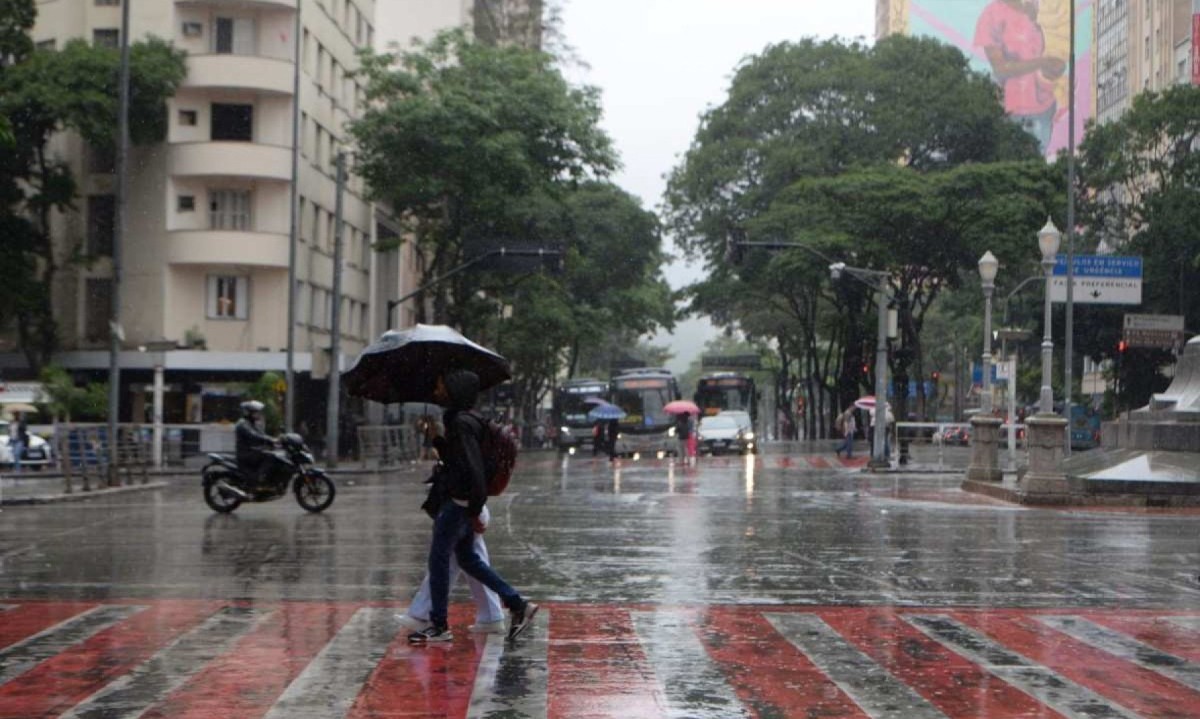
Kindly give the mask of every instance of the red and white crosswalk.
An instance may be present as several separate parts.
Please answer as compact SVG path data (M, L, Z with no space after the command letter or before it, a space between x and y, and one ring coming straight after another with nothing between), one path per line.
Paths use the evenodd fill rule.
M874 607L710 606L683 607L547 604L530 633L517 642L465 633L470 607L453 607L456 641L444 646L410 647L389 605L339 602L246 603L199 600L101 602L8 601L0 603L0 719L75 718L361 719L391 717L522 717L656 719L660 717L836 717L912 719L1050 717L1200 717L1200 611L963 609Z

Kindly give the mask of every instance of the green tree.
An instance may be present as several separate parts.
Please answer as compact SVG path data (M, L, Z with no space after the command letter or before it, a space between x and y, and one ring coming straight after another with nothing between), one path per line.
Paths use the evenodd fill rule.
M739 66L726 102L707 113L687 155L670 177L666 199L668 225L682 248L706 260L711 276L691 290L694 311L717 311L719 321L774 340L786 375L798 377L812 395L808 405L826 417L871 384L861 369L874 354L874 299L869 288L844 282L831 287L827 265L835 259L889 272L901 320L901 339L892 355L893 369L904 388L910 366L920 371L922 318L943 287L956 285L987 246L999 255L1007 235L1033 215L1044 215L1055 186L1050 171L1040 162L1036 142L1007 118L988 77L972 72L960 51L928 39L891 37L869 48L857 43L807 40L771 46ZM736 267L725 260L730 241L805 243L812 251L789 251L771 257L752 251Z
M45 365L58 344L58 330L53 311L58 274L67 264L84 261L82 243L75 237L63 246L51 241L51 215L76 209L77 185L69 166L51 150L50 140L63 131L77 132L89 146L103 153L114 149L117 114L119 52L92 46L81 40L70 41L60 51L30 50L27 35L33 16L15 25L0 21L0 41L20 46L11 63L0 68L0 114L10 126L14 142L0 148L0 231L5 232L3 299L0 304L15 315L19 342L31 367L37 369ZM151 39L131 45L130 134L135 143L159 142L167 132L166 99L172 96L186 75L184 55L161 40ZM19 0L7 0L6 5L27 6Z
M493 46L469 41L460 30L440 34L416 50L400 54L363 54L361 74L366 78L368 109L350 128L357 145L358 165L373 198L389 204L426 258L423 284L479 253L506 244L543 244L560 240L543 227L548 203L561 202L562 194L583 180L609 173L617 164L609 139L598 126L601 110L596 89L571 86L555 68L552 56L516 46ZM435 318L471 332L480 320L470 298L476 294L478 279L461 274L434 294Z
M108 383L91 383L81 387L76 385L70 373L57 365L47 365L40 371L39 380L42 386L42 393L38 400L39 404L43 404L55 422L104 417L108 403Z
M1118 253L1143 257L1143 301L1139 312L1184 315L1189 333L1200 334L1200 213L1200 153L1194 151L1200 141L1200 88L1176 85L1162 92L1143 92L1136 97L1131 108L1116 121L1090 127L1080 147L1079 179L1080 215L1087 229L1084 243L1104 245ZM1153 392L1164 390L1168 381L1158 370L1172 361L1170 352L1134 349L1122 361L1120 407L1143 406ZM1084 305L1077 308L1076 334L1080 351L1097 359L1115 359L1125 309Z

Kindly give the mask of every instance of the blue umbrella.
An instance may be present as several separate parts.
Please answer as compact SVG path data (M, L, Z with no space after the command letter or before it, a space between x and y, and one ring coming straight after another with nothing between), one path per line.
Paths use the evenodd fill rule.
M592 420L604 420L621 419L625 417L626 413L618 406L609 403L605 403L597 406L588 412L588 417Z

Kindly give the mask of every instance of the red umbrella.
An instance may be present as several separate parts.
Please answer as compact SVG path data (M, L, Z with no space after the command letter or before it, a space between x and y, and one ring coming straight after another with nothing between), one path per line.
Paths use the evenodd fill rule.
M854 401L854 405L860 409L873 410L876 405L876 400L875 396L864 396Z
M686 400L675 400L665 405L663 409L666 413L675 414L687 414L700 415L700 408L693 402Z

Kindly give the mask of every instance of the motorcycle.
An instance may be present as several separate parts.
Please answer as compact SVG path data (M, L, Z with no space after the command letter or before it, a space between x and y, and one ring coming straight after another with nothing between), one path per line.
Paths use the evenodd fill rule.
M256 478L241 470L233 456L209 452L210 462L202 470L204 500L209 507L219 513L231 513L244 502L263 502L276 500L284 496L290 486L298 504L308 512L318 513L331 506L336 493L335 486L324 470L314 466L313 455L298 434L286 433L279 440L281 450L273 453L276 459L274 468L264 485L257 485Z

